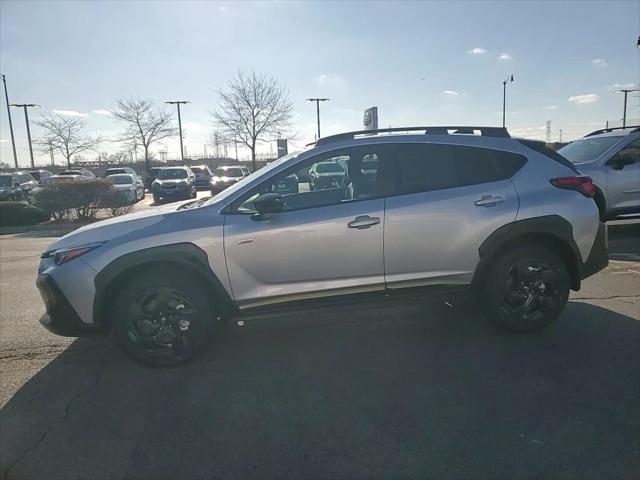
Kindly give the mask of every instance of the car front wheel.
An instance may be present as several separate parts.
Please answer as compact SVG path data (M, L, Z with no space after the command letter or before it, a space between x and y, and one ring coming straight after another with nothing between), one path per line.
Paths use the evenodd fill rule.
M135 360L146 365L158 367L170 367L186 363L194 358L204 350L213 334L216 320L215 307L208 291L190 275L170 268L157 268L148 271L129 280L116 297L112 314L113 331L124 351Z
M481 294L490 319L503 328L516 332L528 332L542 329L558 318L568 300L570 285L570 277L564 262L554 253L542 247L532 245L512 249L501 255L489 269L483 283Z

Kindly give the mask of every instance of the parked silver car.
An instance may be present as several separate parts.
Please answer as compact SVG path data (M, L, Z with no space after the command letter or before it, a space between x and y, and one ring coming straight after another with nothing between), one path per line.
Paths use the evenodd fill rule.
M548 325L561 314L571 289L580 289L581 280L607 266L606 232L593 199L596 187L567 160L545 149L544 143L511 138L505 129L490 127L415 127L340 134L320 139L308 150L280 158L212 198L136 213L86 226L54 242L42 255L37 284L48 310L40 322L55 334L77 336L113 332L127 353L140 362L155 365L173 365L186 362L202 351L225 317L266 312L275 304L291 308L335 300L336 296L354 295L372 309L372 302L430 287L449 288L474 287L492 320L511 331L532 331ZM339 159L345 170L344 183L312 191L306 188L282 195L273 186L296 173Z
M123 174L117 174L113 173L105 177L112 182L114 189L125 195L127 200L133 203L143 199L145 196L145 189L141 179L139 178L137 174L131 174L127 173Z
M612 219L624 214L640 214L640 126L624 128L613 128L594 131L586 136L563 147L557 152L569 160L583 173L591 177L597 188L595 200L602 220Z

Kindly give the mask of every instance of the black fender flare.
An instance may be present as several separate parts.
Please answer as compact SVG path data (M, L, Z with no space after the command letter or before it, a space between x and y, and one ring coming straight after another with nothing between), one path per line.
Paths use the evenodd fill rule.
M117 281L123 274L147 265L172 265L182 268L188 269L200 277L215 296L219 304L222 313L230 313L238 309L227 291L210 267L207 254L197 246L191 243L186 242L147 248L131 252L115 259L105 266L96 276L94 281L96 294L94 298L93 311L94 323L109 328L108 321L105 315L107 306L112 300L113 295L119 286Z
M520 220L504 225L496 230L485 239L479 248L480 261L473 280L474 285L481 278L486 271L493 257L500 252L503 247L520 239L525 241L531 240L543 245L556 252L560 253L568 267L571 278L572 287L575 291L580 288L579 270L582 263L582 257L574 238L572 224L557 214Z

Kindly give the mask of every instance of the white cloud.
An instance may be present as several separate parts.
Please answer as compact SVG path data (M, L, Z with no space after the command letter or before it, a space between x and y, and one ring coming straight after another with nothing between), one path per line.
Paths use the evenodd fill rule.
M54 109L53 108L52 113L63 116L74 117L88 117L88 115L89 114L80 112L73 110L64 110Z
M103 116L112 117L113 115L111 111L104 109L97 109L92 111L94 113L101 116Z
M347 87L348 83L345 79L340 76L336 74L321 74L316 78L315 82L317 86L321 87L338 88L342 88Z
M583 94L581 95L572 96L567 100L570 102L576 104L588 104L593 103L599 100L600 97L596 94L591 93L587 94Z
M498 60L511 60L512 58L510 54L506 53L501 53L498 58L500 59Z
M554 105L548 105L543 108L550 110L554 110L558 108L557 105L553 104Z
M608 66L607 62L603 59L599 58L594 58L596 59L592 59L591 62L594 66L599 67L606 67Z
M631 83L628 83L624 84L618 84L608 85L606 88L610 90L631 89L635 89L639 88L637 84Z
M458 96L459 94L459 92L451 90L445 90L442 92L446 95L451 96Z
M486 53L487 51L487 50L481 47L474 47L474 48L467 51L467 53L473 54L476 55L481 55Z

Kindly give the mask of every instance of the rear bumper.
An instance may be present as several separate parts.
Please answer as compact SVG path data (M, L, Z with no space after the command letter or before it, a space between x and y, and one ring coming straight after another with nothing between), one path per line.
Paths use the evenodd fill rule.
M599 225L598 231L589 255L586 261L578 267L578 277L581 280L595 274L608 266L608 246L607 229L605 224L601 222Z
M44 274L39 276L36 282L37 287L46 306L46 312L40 319L40 323L48 330L57 335L74 337L85 336L99 336L106 335L107 331L101 327L93 324L88 324L82 321L51 276Z

